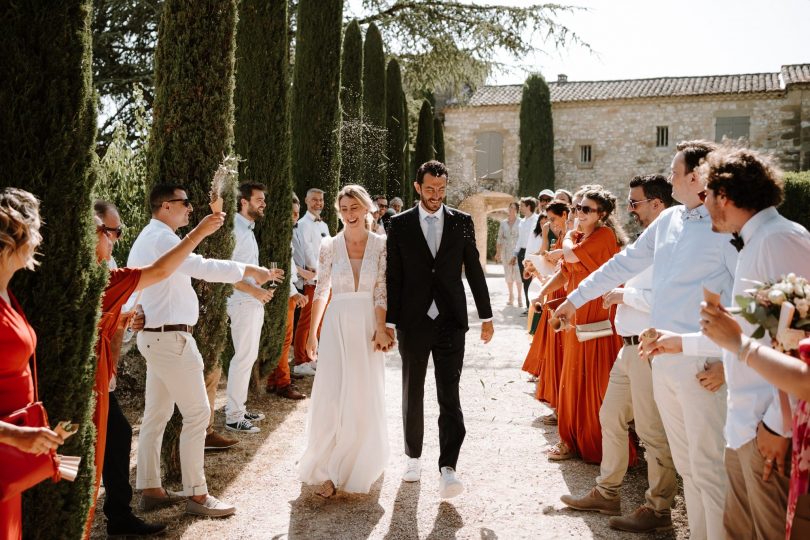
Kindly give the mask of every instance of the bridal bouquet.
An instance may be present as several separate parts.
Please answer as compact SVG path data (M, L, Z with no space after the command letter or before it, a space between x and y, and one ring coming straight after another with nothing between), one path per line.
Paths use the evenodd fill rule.
M810 284L806 278L790 273L778 281L765 283L756 281L750 281L753 287L746 290L744 295L738 295L735 299L741 310L740 315L757 328L751 337L757 339L764 337L767 330L776 349L785 352L798 351L799 342L810 329Z

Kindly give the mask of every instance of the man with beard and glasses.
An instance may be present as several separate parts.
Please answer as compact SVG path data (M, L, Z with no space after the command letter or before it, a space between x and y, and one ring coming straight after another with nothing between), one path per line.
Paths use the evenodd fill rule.
M227 312L231 322L231 333L234 349L234 355L230 363L227 380L227 393L225 426L228 431L247 433L256 433L260 431L253 423L264 419L264 413L247 411L245 406L253 366L258 356L265 306L273 297L275 288L263 289L252 279L248 277L234 283L234 290L227 303ZM266 187L259 183L242 183L239 188L240 212L235 216L234 228L235 244L232 260L239 262L259 266L259 251L253 230L257 220L263 218L266 205L265 199ZM272 280L283 280L283 270L275 269Z
M653 396L652 375L649 365L640 359L638 352L639 334L650 325L650 306L652 302L652 266L648 268L622 285L603 295L604 305L618 305L615 317L616 332L622 337L623 346L611 370L609 382L599 413L602 436L602 459L595 487L582 496L564 495L560 499L572 509L618 515L609 519L610 528L634 532L652 532L672 528L670 511L677 489L675 470L663 425ZM635 176L631 181L628 207L629 213L641 227L646 228L667 208L673 205L672 187L663 175ZM620 516L620 489L629 463L628 427L631 420L646 450L647 472L649 487L645 494L645 503L629 515Z

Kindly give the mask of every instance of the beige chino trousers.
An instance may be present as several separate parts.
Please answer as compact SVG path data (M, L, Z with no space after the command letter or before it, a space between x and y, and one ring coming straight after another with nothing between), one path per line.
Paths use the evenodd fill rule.
M629 459L628 436L628 423L634 420L636 432L645 447L649 488L645 493L645 505L655 511L658 516L669 514L677 489L676 473L663 424L653 395L652 370L648 362L640 359L636 345L625 345L619 352L617 359L611 370L607 389L600 411L603 453L599 476L596 480L598 492L607 499L617 499L627 469Z

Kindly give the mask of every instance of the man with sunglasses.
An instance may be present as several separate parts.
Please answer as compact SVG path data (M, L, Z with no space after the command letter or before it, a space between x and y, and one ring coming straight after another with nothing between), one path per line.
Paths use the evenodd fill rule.
M146 324L137 339L138 349L146 360L147 368L145 409L139 438L137 476L137 488L142 490L141 509L155 508L187 500L186 512L194 515L222 517L236 513L233 506L218 500L209 494L204 471L204 454L207 428L210 423L211 413L202 358L192 333L199 316L199 302L191 283L191 277L211 282L234 283L251 278L259 286L274 277L268 269L234 261L207 259L192 253L173 275L165 280L143 290L141 300ZM175 230L187 226L193 209L183 186L160 183L152 189L149 199L153 217L134 242L128 260L128 267L142 267L150 264L181 241ZM180 459L184 489L182 494L163 489L160 467L161 444L165 426L173 415L175 403L183 417L183 428L180 438Z
M554 314L572 322L576 309L588 301L596 299L652 266L653 278L650 323L656 329L682 333L699 332L699 313L704 287L721 295L725 306L730 300L737 255L728 235L713 233L710 216L702 201L704 187L696 168L708 154L717 148L715 143L707 141L688 141L679 144L671 165L672 197L683 204L665 210L640 236L636 242L614 257L582 282ZM724 538L723 515L727 486L723 465L725 441L723 434L726 412L726 389L724 384L703 384L705 379L723 374L719 357L691 356L680 354L657 354L652 362L653 393L667 436L676 470L682 475L691 537L696 538Z

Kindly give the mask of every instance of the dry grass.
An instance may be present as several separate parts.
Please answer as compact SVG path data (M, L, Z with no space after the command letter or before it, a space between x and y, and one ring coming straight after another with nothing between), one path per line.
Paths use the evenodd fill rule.
M591 488L599 468L576 460L556 464L545 459L544 450L558 441L555 429L544 426L537 419L549 411L532 397L532 386L519 371L528 346L524 321L517 308L504 308L506 297L502 279L489 279L497 331L492 343L484 347L478 340L478 327L474 325L469 332L461 395L468 432L457 468L468 491L454 499L443 501L438 497L438 442L435 385L429 373L426 385L426 427L422 482L414 484L401 483L400 359L396 353L387 357L387 413L392 454L388 468L369 495L340 495L325 501L314 494L315 488L303 486L297 481L295 463L302 449L308 401L292 402L264 394L252 396L248 407L267 413L260 434L240 436L241 443L227 453L206 454L206 472L211 493L238 506L237 515L223 520L198 519L183 515L182 506L149 514L145 518L170 523L168 538L217 539L353 539L368 538L405 539L628 538L639 538L608 529L606 516L567 510L558 499L565 492L581 493ZM643 464L628 472L622 499L623 510L628 513L643 502L647 471ZM688 538L682 495L678 496L674 513L675 531L655 538ZM104 538L104 513L98 512L92 538ZM219 391L218 406L224 405L224 384ZM131 420L139 420L140 410L129 410ZM299 387L309 393L310 383Z

